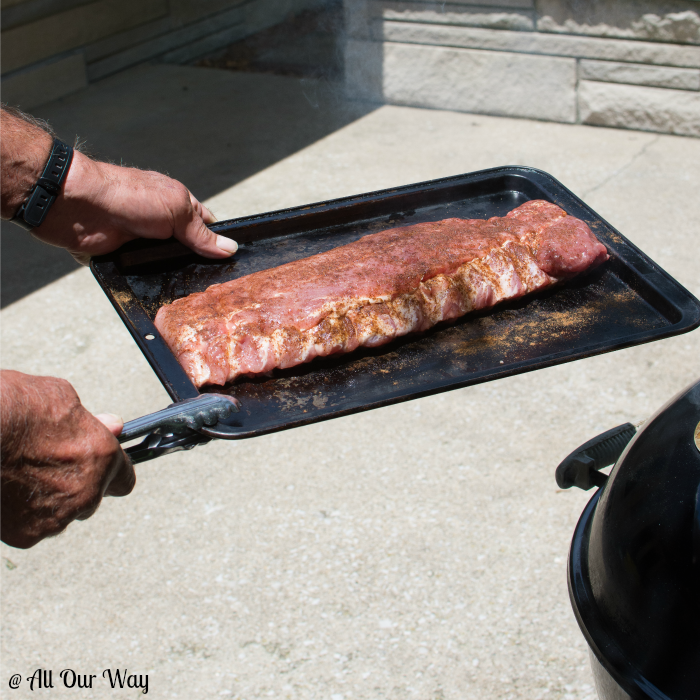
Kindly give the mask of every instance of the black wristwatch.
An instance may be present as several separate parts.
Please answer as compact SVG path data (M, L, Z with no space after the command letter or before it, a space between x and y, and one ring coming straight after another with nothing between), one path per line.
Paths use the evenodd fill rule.
M41 176L25 201L20 207L11 222L16 224L27 230L31 230L41 225L54 201L59 194L61 186L66 176L71 164L73 156L73 148L55 138L51 154Z

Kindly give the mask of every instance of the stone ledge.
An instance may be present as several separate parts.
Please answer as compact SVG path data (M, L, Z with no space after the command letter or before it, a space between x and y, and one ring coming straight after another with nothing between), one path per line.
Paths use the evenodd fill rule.
M204 39L209 35L227 32L222 39L234 41L246 34L242 29L243 9L238 6L218 15L158 36L97 61L91 62L88 66L88 76L90 81L97 80L137 64L176 50L181 47L186 50L195 42ZM195 56L217 48L222 44L216 44L213 49L204 49ZM231 36L231 28L236 28ZM174 63L174 55L170 60Z
M576 63L574 59L527 55L512 53L400 44L379 45L373 42L349 42L346 66L351 94L368 99L396 104L505 116L515 116L571 123L576 121ZM371 87L362 86L369 79Z
M234 6L181 27L171 16L158 21L109 38L86 47L86 58L88 62L88 75L91 81L96 80L142 62L156 58L172 63L186 63L241 39L284 17L284 13L316 6L320 0L287 0L284 4L275 0L235 0Z
M182 27L202 20L215 15L220 14L246 2L248 0L197 0L193 2L192 0L169 0L169 13L175 26Z
M466 10L471 9L478 9L482 11L488 9L501 10L516 9L535 10L536 5L535 0L449 0L446 3L441 0L402 0L407 4L411 4L417 7L424 6L441 7L449 5L456 7L460 7ZM391 4L394 0L369 0L369 2L378 5L384 5Z
M637 63L644 63L696 68L700 68L700 47L673 45L632 40L623 40L512 31L376 20L372 26L372 37L379 41L490 50L578 58L588 58Z
M584 81L579 82L579 112L581 121L586 124L635 129L688 136L700 137L700 94L688 91Z
M348 38L366 40L371 39L371 28L372 20L382 16L384 7L388 7L390 12L405 11L409 17L411 13L429 13L425 16L433 17L437 7L443 23L445 18L444 14L448 7L450 12L454 16L457 12L471 14L490 14L498 12L506 14L515 14L524 15L529 19L530 29L534 29L535 13L535 0L452 0L448 3L437 2L428 0L424 2L419 1L405 2L386 0L346 0L344 3L345 31Z
M30 110L40 105L60 98L73 93L87 86L87 77L84 57L82 53L77 53L55 60L48 61L30 68L17 71L2 78L2 98L4 102L13 106L18 106L24 110Z
M95 42L85 45L84 50L86 63L90 64L131 48L168 33L174 30L172 19L167 16L156 20L110 36Z
M10 1L4 0L2 4L1 17L1 23L3 31L39 20L51 15L59 13L78 6L87 4L96 0L20 0Z
M674 43L700 44L700 8L695 0L640 0L622 2L618 0L598 0L594 2L572 2L568 0L537 0L538 18L537 29L541 31L616 38L636 39Z
M250 31L244 22L221 30L216 32L208 33L201 38L183 46L181 45L177 48L163 55L162 60L167 63L183 64L188 63L207 54L227 46L237 41L250 34Z
M381 0L372 4L372 16L390 20L444 24L452 26L467 26L520 31L533 31L535 27L534 11L526 9L495 7L491 8L480 6L466 6L462 4L425 2L426 3L400 2L389 2Z
M585 80L592 80L602 82L620 83L696 91L700 89L700 70L693 69L665 67L584 59L579 62L579 78Z
M2 72L9 72L76 48L105 37L154 20L167 15L167 0L101 0L6 31L2 32Z

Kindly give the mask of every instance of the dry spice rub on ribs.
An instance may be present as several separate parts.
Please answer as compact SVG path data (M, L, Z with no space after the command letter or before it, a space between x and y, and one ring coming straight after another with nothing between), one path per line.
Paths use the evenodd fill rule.
M360 346L379 346L407 333L426 330L435 324L530 293L580 273L607 260L607 251L583 221L567 215L560 207L538 199L523 204L506 215L485 220L455 218L388 229L317 255L216 285L160 308L154 323L196 386L225 384L244 374L256 374L297 365L321 356L352 351Z

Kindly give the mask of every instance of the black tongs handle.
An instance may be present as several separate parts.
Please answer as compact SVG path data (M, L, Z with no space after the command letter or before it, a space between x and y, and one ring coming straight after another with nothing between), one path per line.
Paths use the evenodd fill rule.
M240 403L234 397L218 394L206 394L174 404L162 410L125 423L119 438L120 444L145 435L147 436L140 444L126 448L126 452L134 463L146 461L171 452L190 449L197 445L209 442L212 438L199 432L203 429L210 428L239 410Z

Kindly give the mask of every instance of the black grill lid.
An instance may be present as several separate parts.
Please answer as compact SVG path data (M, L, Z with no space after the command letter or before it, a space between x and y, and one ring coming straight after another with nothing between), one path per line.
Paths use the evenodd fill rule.
M694 438L700 417L700 381L665 405L630 442L605 484L589 502L577 526L572 543L569 562L569 586L572 603L581 629L600 662L631 697L678 700L696 700L700 695L700 455Z

